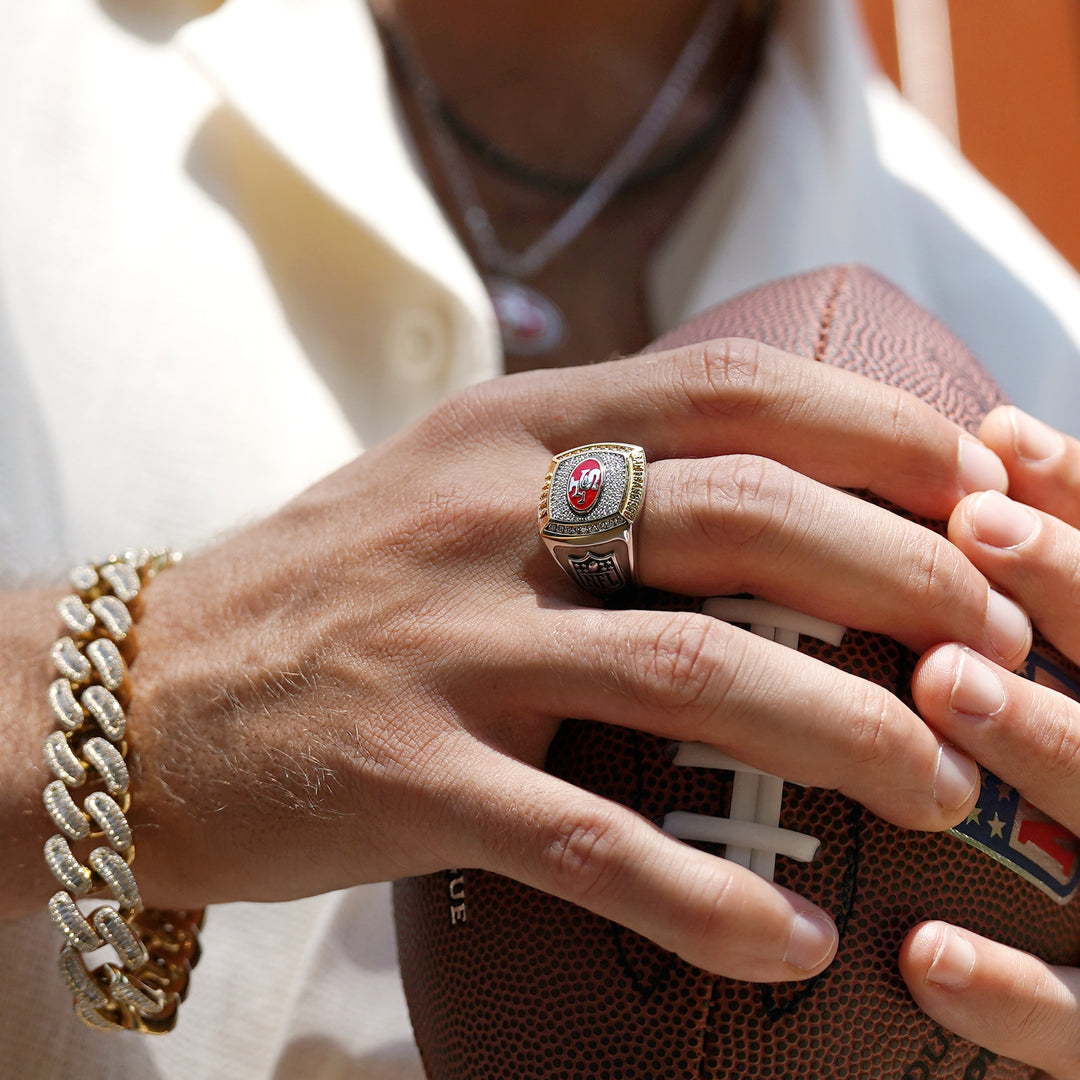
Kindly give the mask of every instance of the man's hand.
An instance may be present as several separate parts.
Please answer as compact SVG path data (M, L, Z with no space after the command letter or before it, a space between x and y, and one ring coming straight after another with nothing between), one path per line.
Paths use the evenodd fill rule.
M957 505L949 524L949 537L997 586L1019 600L1051 643L1075 661L1080 661L1080 444L1008 406L989 413L979 433L1008 468L1012 500L996 491L970 496ZM900 965L916 1000L938 1022L989 1049L1040 1068L1057 1080L1080 1078L1080 970L1054 968L1033 957L939 922L916 927L905 943ZM957 644L933 649L921 662L914 680L915 701L927 721L1059 822L1080 835L1080 703L1059 692L1016 676Z

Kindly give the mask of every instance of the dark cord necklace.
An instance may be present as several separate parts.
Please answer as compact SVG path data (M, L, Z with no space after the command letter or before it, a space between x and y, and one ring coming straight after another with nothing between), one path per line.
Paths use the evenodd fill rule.
M760 34L755 34L742 63L734 73L711 116L690 136L655 161L634 172L619 189L624 193L645 187L677 171L711 148L715 148L734 121L757 74L766 35L764 29L776 4L771 4ZM436 104L438 119L464 150L490 170L515 183L554 195L569 198L579 197L590 185L593 177L573 177L544 170L510 155L485 138L473 128L443 99L439 98ZM391 49L397 45L391 37Z
M564 342L566 319L550 299L525 283L580 234L611 200L631 189L646 187L678 169L706 149L717 150L733 126L756 75L776 3L768 0L745 6L742 0L710 0L680 57L635 130L596 176L586 179L549 173L519 161L485 140L448 106L398 31L382 27L388 56L417 103L463 218L495 306L507 351L521 356L554 352ZM480 199L465 158L466 154L512 181L572 199L571 207L523 252L509 251L500 243L493 224ZM728 77L713 115L685 141L651 162L645 159L720 42L729 36Z

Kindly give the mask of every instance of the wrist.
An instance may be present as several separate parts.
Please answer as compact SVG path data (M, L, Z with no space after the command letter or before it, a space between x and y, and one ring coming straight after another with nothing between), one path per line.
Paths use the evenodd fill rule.
M45 696L53 727L43 743L49 777L42 794L45 808L55 830L44 845L44 860L60 888L49 898L48 911L62 938L59 966L80 1018L91 1027L159 1033L172 1030L197 957L202 911L147 909L132 867L135 858L134 837L127 816L139 796L128 765L130 747L127 714L133 697L130 667L136 659L136 624L142 611L142 594L150 581L180 558L169 551L128 553L95 566L77 566L70 579L74 589L56 606L64 631L48 652L55 670ZM113 949L112 957L91 967L91 955L106 945Z

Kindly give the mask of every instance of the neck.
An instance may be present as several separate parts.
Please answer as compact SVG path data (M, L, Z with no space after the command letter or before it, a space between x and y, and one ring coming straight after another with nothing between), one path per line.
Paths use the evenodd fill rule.
M404 33L447 104L490 142L512 156L571 176L595 173L639 120L689 38L707 0L669 0L659 3L600 0L377 0L374 5L382 21ZM665 140L675 144L708 116L722 74L718 69L715 82L705 78L688 100Z

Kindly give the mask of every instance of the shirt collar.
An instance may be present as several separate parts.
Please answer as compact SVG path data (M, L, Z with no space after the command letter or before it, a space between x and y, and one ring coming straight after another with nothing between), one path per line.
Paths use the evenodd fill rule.
M425 183L397 114L381 46L367 5L359 0L229 0L214 13L188 24L177 37L179 47L204 72L223 98L277 153L343 211L422 272L446 285L482 320L489 307L481 282Z

